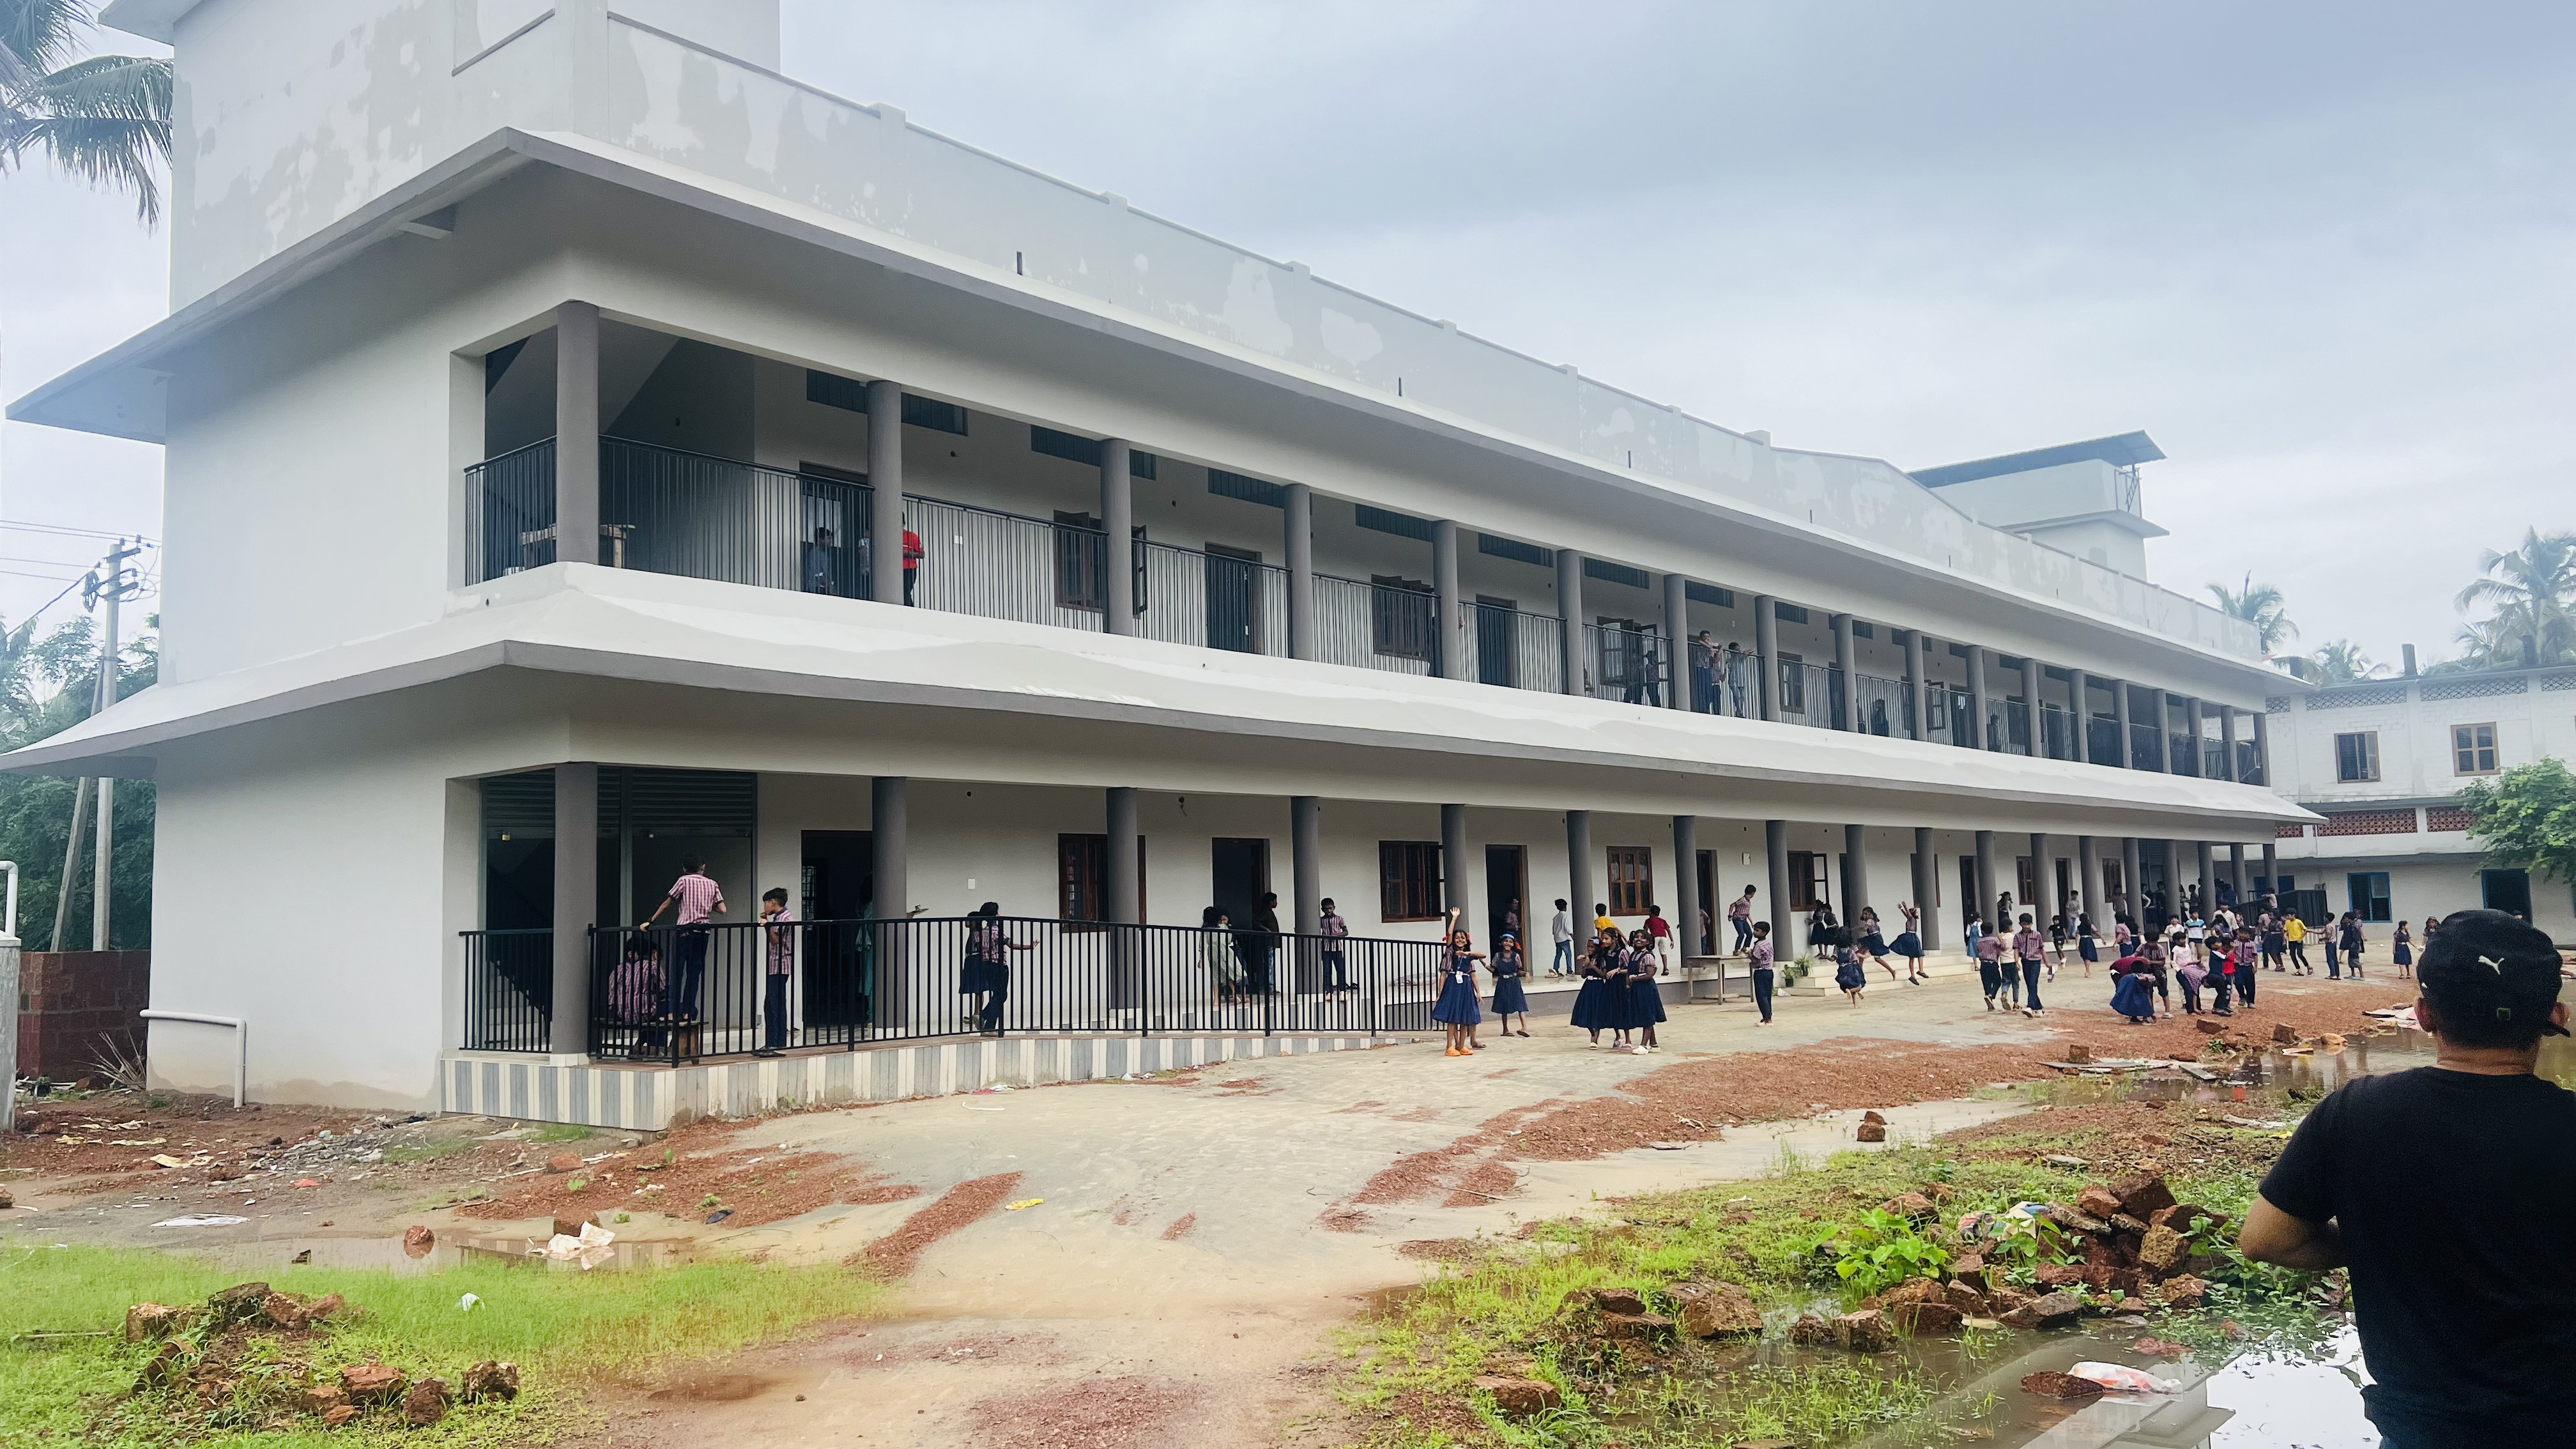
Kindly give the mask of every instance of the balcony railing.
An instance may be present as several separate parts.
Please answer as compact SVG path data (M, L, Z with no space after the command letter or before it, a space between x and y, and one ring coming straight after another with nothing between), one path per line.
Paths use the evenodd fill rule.
M853 598L873 598L872 489L863 481L762 466L617 438L601 438L601 559L612 566ZM2080 747L2065 709L1991 698L1983 729L1974 731L1969 691L1929 681L1927 717L1915 719L1914 692L1904 681L1734 650L1703 657L1658 631L1584 624L1575 692L1652 707L1678 702L1700 712L1759 718L1766 675L1782 722L2117 766L2124 749L2114 720L2087 720ZM1111 542L1088 515L1059 514L1054 520L908 493L905 531L919 542L902 594L915 607L1075 629L1102 630L1110 591ZM1314 576L1315 657L1323 662L1416 675L1443 673L1443 649L1457 650L1465 678L1543 693L1565 693L1564 620L1498 605L1463 603L1455 629L1441 628L1435 594L1421 582L1387 577L1366 581L1319 573ZM1289 655L1290 571L1220 549L1194 550L1137 538L1128 545L1138 635L1165 642L1281 657ZM465 513L469 583L555 560L555 440L542 441L468 468ZM2224 749L2135 724L2127 765L2229 777ZM2260 784L2259 755L2245 742L2234 778Z
M595 1058L676 1063L775 1049L857 1046L985 1033L1376 1033L1426 1030L1439 985L1440 943L1034 919L970 918L801 922L776 928L754 922L591 931L588 1049ZM468 960L466 1046L480 1050L542 1052L548 1048L542 1015L529 1025L530 1004L551 1000L551 930L464 933Z

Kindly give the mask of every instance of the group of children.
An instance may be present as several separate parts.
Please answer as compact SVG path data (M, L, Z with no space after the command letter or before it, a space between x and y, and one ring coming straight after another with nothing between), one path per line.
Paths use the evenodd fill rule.
M1580 967L1582 982L1571 1016L1572 1024L1590 1031L1590 1048L1598 1048L1603 1030L1613 1032L1613 1050L1647 1054L1658 1050L1654 1026L1667 1019L1657 982L1658 962L1653 936L1643 928L1623 937L1614 928L1598 931ZM1447 1056L1470 1056L1483 1048L1477 1031L1485 1017L1474 977L1481 961L1494 978L1492 1009L1504 1036L1530 1037L1524 983L1528 961L1516 934L1506 931L1490 957L1473 949L1472 936L1458 924L1459 911L1450 910L1442 970L1442 988L1431 1017L1444 1025Z

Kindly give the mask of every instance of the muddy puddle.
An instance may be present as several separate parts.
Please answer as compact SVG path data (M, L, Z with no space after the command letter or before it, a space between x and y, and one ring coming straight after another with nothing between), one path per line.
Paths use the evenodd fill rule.
M426 1251L414 1251L400 1238L285 1238L206 1245L199 1253L230 1268L263 1271L296 1266L377 1269L408 1276L432 1274L470 1265L495 1263L551 1271L628 1271L681 1264L694 1260L697 1245L684 1241L620 1241L587 1250L577 1257L553 1258L543 1255L544 1240L525 1236L441 1235Z

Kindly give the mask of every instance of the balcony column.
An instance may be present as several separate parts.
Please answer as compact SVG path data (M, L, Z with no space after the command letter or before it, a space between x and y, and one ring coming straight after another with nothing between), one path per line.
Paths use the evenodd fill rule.
M1857 923L1861 910L1874 902L1869 886L1866 856L1867 832L1865 825L1846 824L1844 828L1844 847L1843 890L1846 897L1842 914L1844 924L1852 926L1857 936Z
M871 780L872 916L880 925L873 1010L876 1026L893 1028L908 1025L916 1005L928 1008L929 1000L915 1003L916 986L908 969L908 935L901 923L909 917L908 777L876 777ZM896 601L900 600L900 583L896 585Z
M1767 918L1772 928L1770 937L1777 961L1784 964L1798 953L1791 944L1790 883L1787 843L1789 824L1784 820L1767 820L1765 824L1765 845L1769 901Z
M1319 657L1316 623L1312 537L1312 495L1309 485L1294 483L1286 485L1284 504L1284 551L1288 572L1288 621L1290 657L1311 661Z
M1102 566L1106 573L1104 632L1115 635L1133 635L1138 631L1135 604L1135 551L1133 541L1132 448L1127 439L1106 439L1101 444L1100 507L1104 537Z
M2111 922L2105 911L2099 856L2094 836L2078 836L2079 885L2078 914L2095 917L2096 929L2108 932ZM2076 921L2069 921L2070 928L2076 925Z
M867 455L871 500L869 550L872 597L875 602L900 605L906 602L903 538L904 524L902 433L902 388L897 382L879 380L866 385L868 427Z
M2142 851L2140 839L2128 836L2122 840L2123 885L2120 903L2120 913L2129 916L2134 929L2141 932L2145 930L2144 897L2142 885Z
M1989 933L1996 931L2003 924L1986 917L1986 912L1994 908L2000 893L1996 882L1995 833L1986 829L1974 832L1974 863L1978 899L1968 903L1967 913L1985 921Z
M1562 627L1562 689L1565 694L1578 695L1585 693L1585 637L1583 627L1582 556L1571 550L1560 549L1555 553L1557 605ZM1577 901L1574 906L1579 909L1589 902Z
M1463 922L1468 912L1470 891L1467 869L1468 855L1464 804L1443 804L1440 808L1440 824L1442 853L1443 907L1459 911Z
M1696 816L1678 813L1672 820L1674 874L1677 882L1676 905L1678 918L1670 923L1679 944L1679 954L1685 962L1693 955L1711 954L1701 933L1700 916L1703 905L1700 897L1696 840ZM1714 935L1715 923L1712 919L1710 935Z
M1859 712L1856 694L1856 648L1852 617L1846 614L1836 613L1828 617L1833 641L1836 698L1831 711L1832 728L1845 732L1859 729Z
M1321 798L1300 795L1290 799L1293 908L1294 929L1302 937L1313 937L1321 932ZM1308 943L1301 942L1294 964L1293 976L1294 988L1299 994L1310 994L1324 989L1320 952L1306 949Z
M2145 690L2147 703L2146 716L2155 740L2155 747L2149 752L2151 762L2146 768L2152 771L2171 773L2169 724L2166 692L2158 687Z
M1466 679L1469 653L1461 642L1464 620L1460 588L1457 523L1445 519L1434 522L1432 541L1435 600L1434 659L1435 671L1444 679Z
M2048 758L2044 727L2044 717L2040 692L2044 677L2043 667L2036 658L2024 656L2021 667L2022 694L2026 702L2026 724L2030 755L2035 758Z
M2249 889L2245 845L2240 839L2229 843L2230 861L2230 883L2236 905L2240 911L2247 905Z
M555 399L555 558L561 562L597 563L600 516L600 438L602 431L599 374L599 310L594 304L572 301L559 304L555 316L557 351Z
M1930 731L1930 695L1926 666L1924 637L1919 630L1908 631L1905 646L1905 686L1913 721L1911 738L1920 741L1928 739ZM1925 909L1928 924L1930 907L1918 899L1917 904Z
M1590 863L1592 853L1590 811L1569 809L1565 814L1569 880L1569 913L1578 924L1578 937L1588 939L1591 906L1601 899L1595 895Z
M598 765L586 762L558 764L554 769L554 843L549 1052L560 1057L580 1056L590 1050L591 927L595 924L599 888Z
M2029 900L2022 903L2037 916L2035 924L2045 927L2047 918L2043 904L2053 894L2054 886L2053 860L2050 855L2049 836L2043 832L2032 832L2029 837L2029 849L2032 862L2032 887Z
M2194 863L2196 867L2199 905L2201 913L2205 919L2215 910L2215 890L2214 853L2210 842L2204 840L2194 842Z
M2249 782L2269 787L2268 729L2268 705L2266 711L2255 713L2252 718L2252 735L2256 757L2257 780Z
M2277 844L2275 840L2266 840L2262 845L2262 868L2265 894L2277 897L2283 894L2277 867L2278 863Z
M1137 791L1131 787L1109 787L1106 792L1106 856L1105 873L1108 899L1103 904L1102 919L1112 923L1141 924L1138 855L1139 824Z
M2083 669L2070 667L2068 671L2069 678L2071 750L2070 758L2078 762L2091 763L2089 741L2089 698L2090 688L2089 675Z
M2118 738L2113 768L2136 769L2132 726L2131 689L2127 681L2114 679L2107 682L2112 698L2115 727ZM2133 877L2127 884L2127 890L2133 893L2135 886Z
M2186 697L2183 701L2185 733L2190 741L2187 752L2189 768L2185 773L2194 777L2206 775L2203 702L2197 697Z
M1926 954L1938 948L1937 913L1933 905L1937 872L1934 856L1934 833L1929 827L1916 827L1913 833L1913 851L1910 866L1912 901L1920 913L1919 938Z
M1759 715L1763 720L1777 722L1780 717L1781 678L1779 673L1776 601L1765 594L1754 600L1756 673L1759 690ZM1781 929L1775 922L1775 942Z
M1968 678L1971 703L1968 748L1995 749L1996 743L1988 739L1989 693L1987 683L1987 651L1983 645L1969 645L1967 658Z
M2220 705L2219 710L2220 733L2225 771L2224 778L2233 783L2242 783L2242 771L2237 754L2237 711L2232 705Z
M1665 574L1663 581L1663 607L1667 639L1666 684L1666 701L1672 709L1691 711L1697 708L1695 681L1691 668L1692 655L1688 619L1688 583L1685 575Z

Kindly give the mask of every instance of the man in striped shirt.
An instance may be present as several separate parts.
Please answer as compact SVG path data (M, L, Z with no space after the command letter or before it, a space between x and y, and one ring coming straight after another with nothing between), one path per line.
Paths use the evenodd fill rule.
M709 917L724 914L726 906L721 889L707 874L704 861L692 860L641 928L649 930L674 903L679 907L674 922L678 928L670 977L670 1016L692 1022L698 1017L699 997L710 937Z

